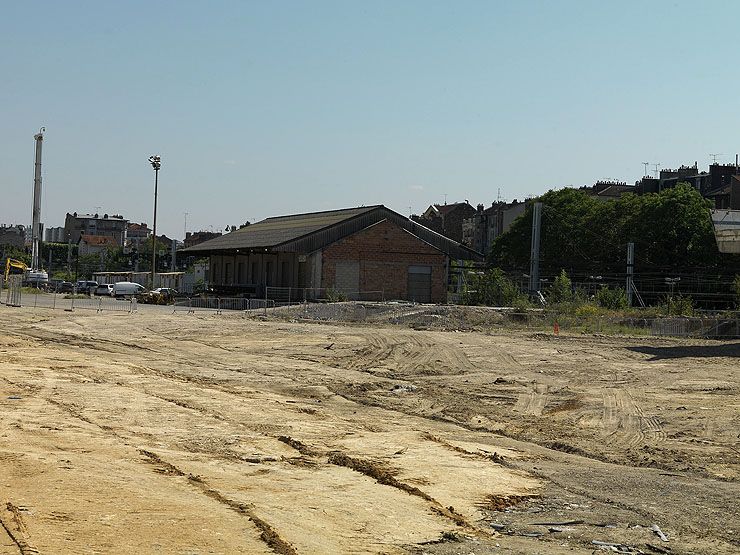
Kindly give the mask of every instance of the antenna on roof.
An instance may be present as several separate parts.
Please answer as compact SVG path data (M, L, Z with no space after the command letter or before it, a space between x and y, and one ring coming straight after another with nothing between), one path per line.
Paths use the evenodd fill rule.
M444 197L444 205L447 205L447 196L449 195L445 194L443 195Z
M658 168L659 168L661 164L659 163L655 163L651 164L654 166L654 177L657 178L659 177L659 172Z
M710 153L709 155L712 159L713 160L713 164L717 164L717 158L723 155L724 154L719 153L713 154Z
M642 165L644 165L644 174L642 175L647 176L648 174L648 167L650 164L650 162L642 162Z

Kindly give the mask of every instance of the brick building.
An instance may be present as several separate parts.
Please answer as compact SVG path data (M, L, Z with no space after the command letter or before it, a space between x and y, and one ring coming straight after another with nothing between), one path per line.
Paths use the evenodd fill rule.
M445 204L441 205L437 204L430 205L424 213L419 216L413 214L411 219L432 230L460 243L463 243L463 224L464 220L473 216L477 211L467 201L460 203Z
M184 240L184 244L186 248L194 246L204 242L221 236L222 232L198 231L196 232L187 232Z
M115 239L110 236L82 235L78 242L79 255L83 255L98 254L117 247L119 246Z
M78 243L82 235L101 236L107 236L112 237L119 246L125 245L127 240L128 221L119 215L111 215L105 214L101 217L97 214L80 214L76 213L71 214L67 213L65 219L65 238L72 243Z
M410 300L421 302L445 302L450 259L482 261L482 255L381 205L269 218L225 235L186 249L185 253L200 253L209 256L209 285L218 291L238 293L255 296L278 295L282 289L293 289L297 295L324 296L328 289L343 293L350 298L363 297L363 293L379 292L378 298Z

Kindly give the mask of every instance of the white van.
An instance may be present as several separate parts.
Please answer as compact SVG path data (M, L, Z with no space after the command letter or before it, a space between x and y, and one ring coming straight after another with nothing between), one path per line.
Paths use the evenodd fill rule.
M129 298L142 293L146 292L146 288L141 285L137 283L131 282L118 282L113 285L113 296L118 298L122 297Z

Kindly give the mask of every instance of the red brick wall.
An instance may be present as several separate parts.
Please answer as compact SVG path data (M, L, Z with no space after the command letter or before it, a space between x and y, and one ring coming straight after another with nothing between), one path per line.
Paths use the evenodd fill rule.
M432 302L445 302L447 287L446 264L447 256L391 222L384 220L337 242L323 250L322 259L322 288L335 288L336 265L337 261L360 261L359 291L383 291L386 299L407 299L408 277L408 266L413 265L427 265L432 267Z

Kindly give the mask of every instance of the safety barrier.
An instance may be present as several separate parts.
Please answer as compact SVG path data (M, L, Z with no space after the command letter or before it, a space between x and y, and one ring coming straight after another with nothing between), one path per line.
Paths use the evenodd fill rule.
M311 288L289 287L279 287L267 286L265 293L265 299L275 301L278 305L293 304L298 304L310 301L370 301L381 302L385 300L384 292L382 290L374 291L342 291L330 288Z
M274 308L276 304L274 300L256 299L252 299L237 297L191 297L193 298L177 299L173 305L173 313L180 311L184 311L190 313L206 311L212 311L221 315L224 311L238 311L265 310L268 308Z
M18 307L72 311L77 310L93 310L97 312L121 312L132 313L137 311L137 302L135 298L128 300L116 299L109 297L92 297L55 293L34 292L21 295L21 286L10 286L6 293L5 304Z

